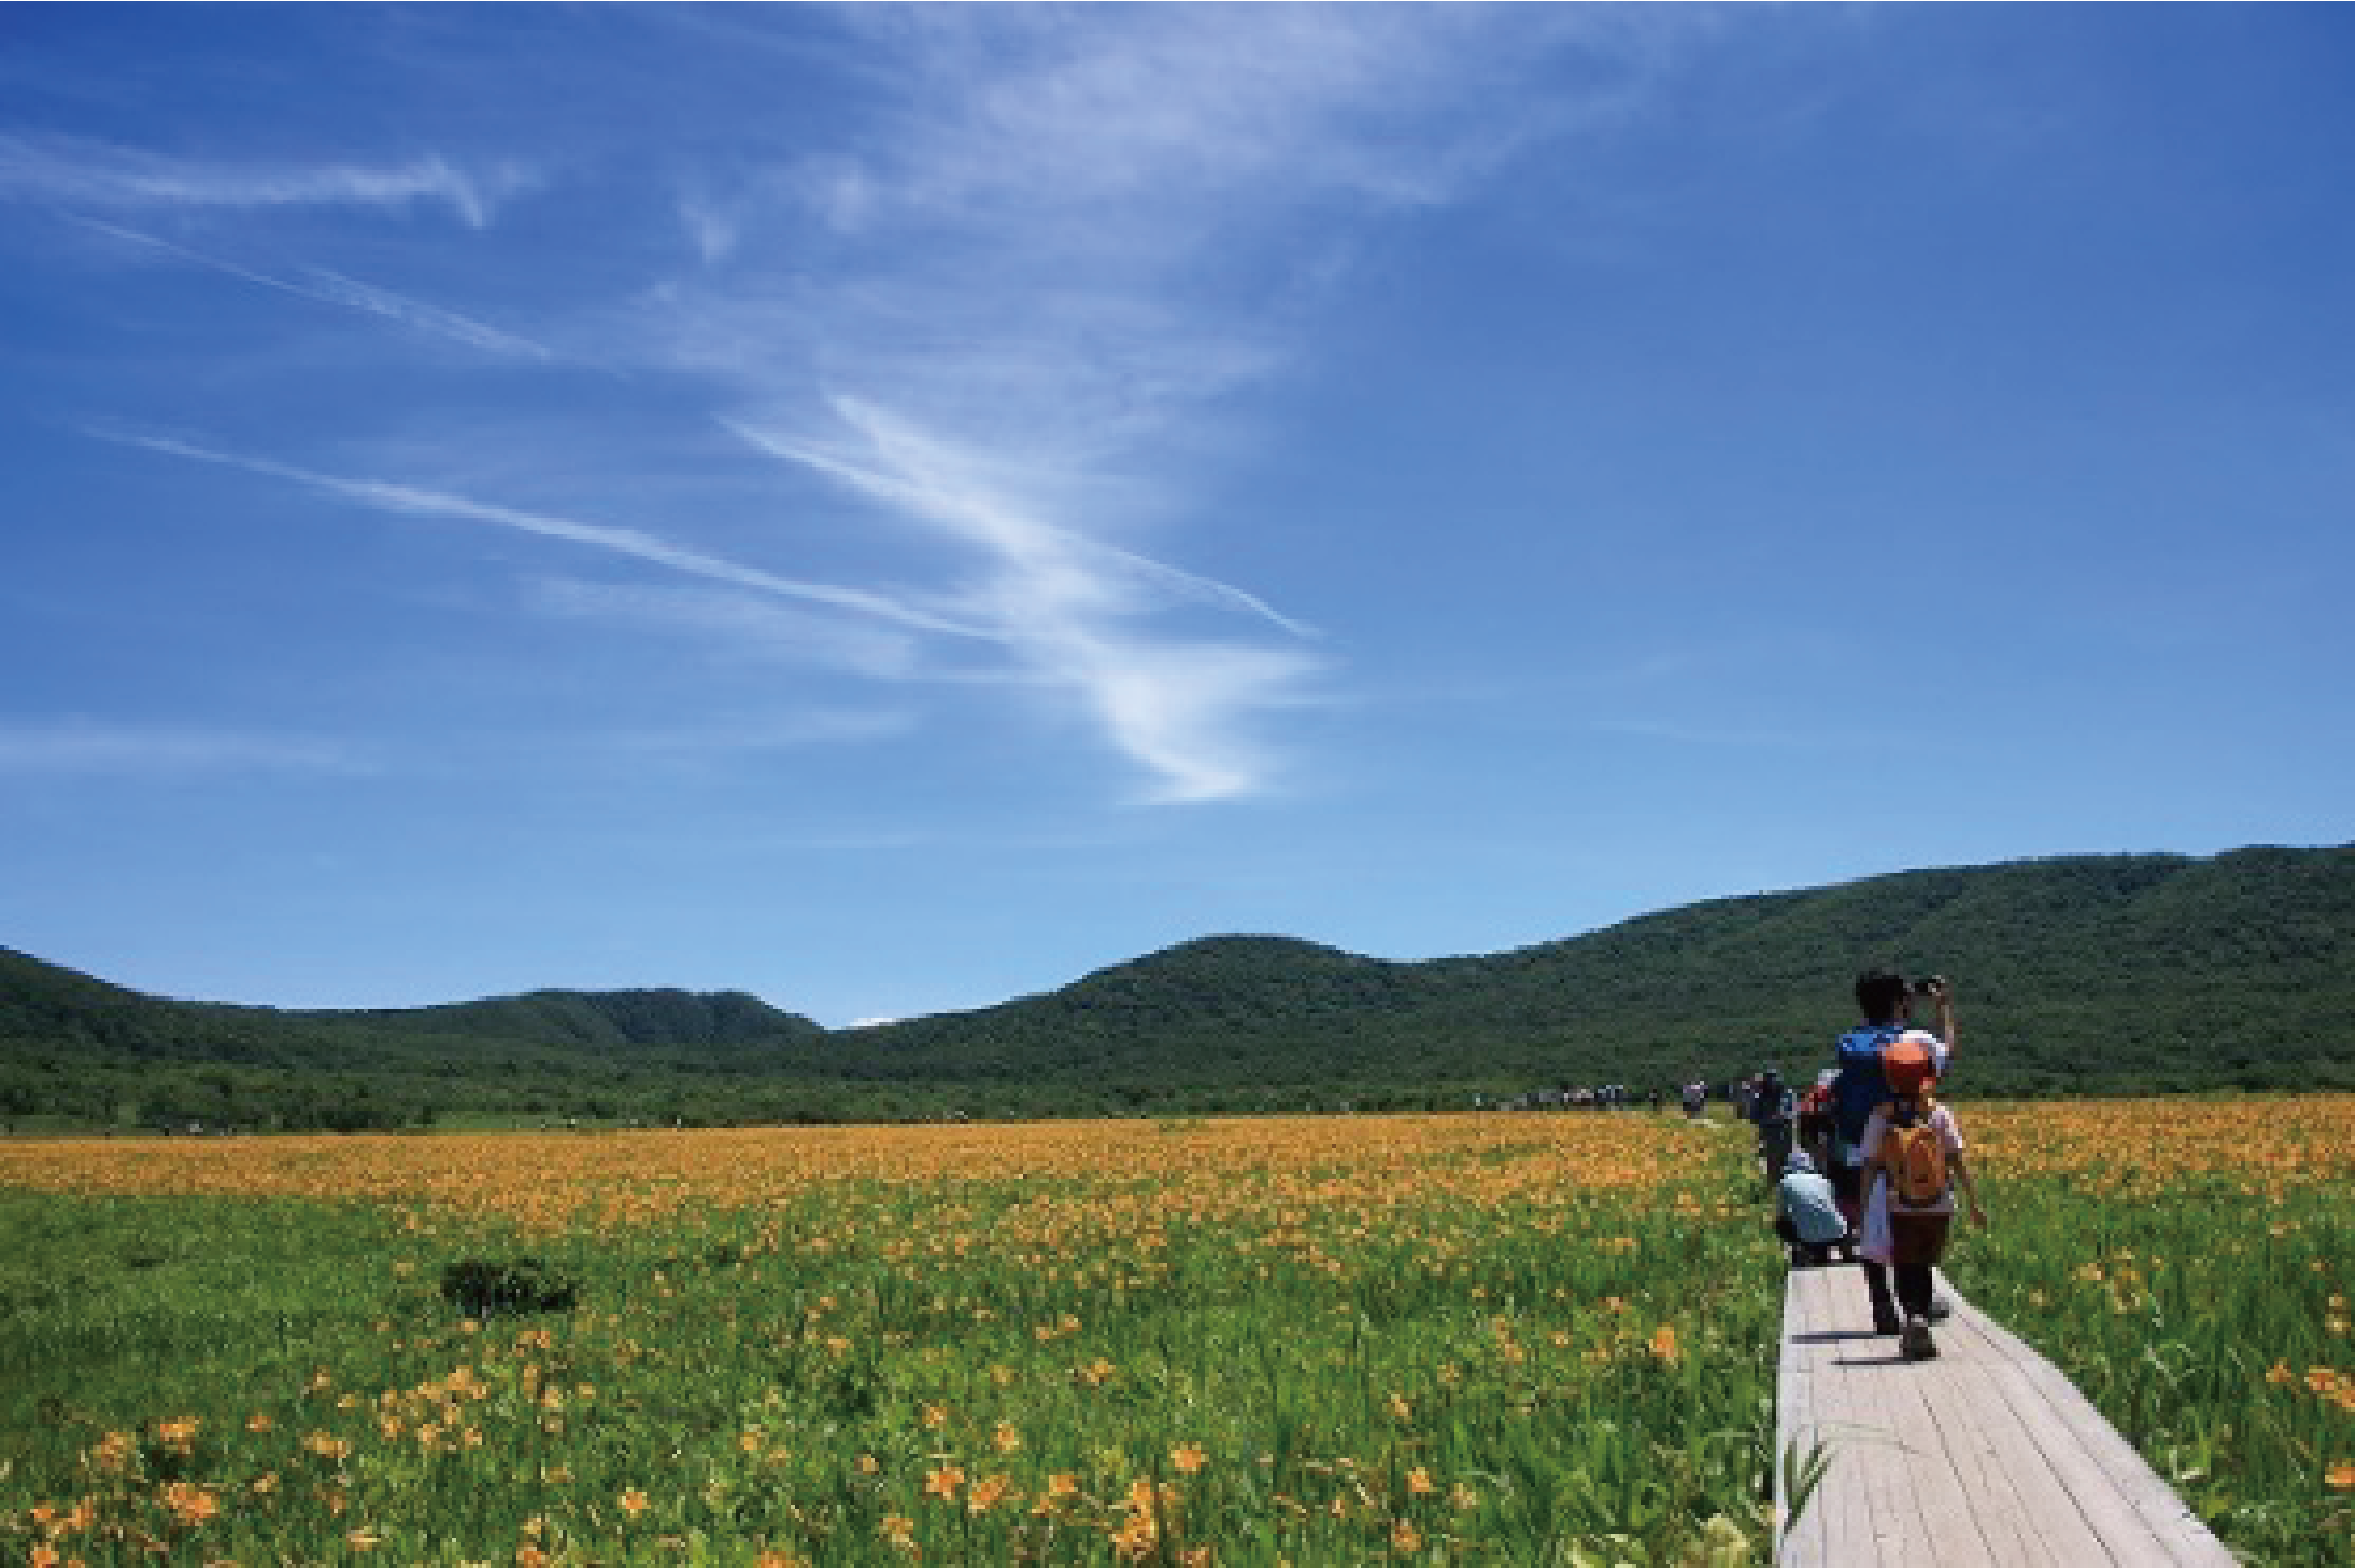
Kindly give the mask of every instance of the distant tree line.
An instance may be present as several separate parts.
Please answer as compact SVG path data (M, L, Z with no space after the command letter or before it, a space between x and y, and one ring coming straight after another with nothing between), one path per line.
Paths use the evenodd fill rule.
M1871 963L1955 976L1964 1033L1955 1091L1994 1096L2355 1088L2355 848L2249 849L2214 858L2093 857L1901 874L1828 889L1717 900L1642 917L1590 935L1493 955L1394 964L1284 937L1208 937L1108 968L1044 996L882 1027L834 1032L741 993L553 991L398 1011L286 1011L157 999L0 948L0 1116L19 1125L359 1129L570 1120L692 1125L1455 1109L1567 1083L1624 1083L1641 1092L1744 1076L1768 1064L1801 1081L1849 1020L1852 976Z

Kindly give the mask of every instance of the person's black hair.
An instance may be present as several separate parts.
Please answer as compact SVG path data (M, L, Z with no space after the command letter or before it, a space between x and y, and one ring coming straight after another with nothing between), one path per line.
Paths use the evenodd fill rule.
M1901 975L1875 967L1858 977L1855 987L1856 1000L1866 1022L1872 1024L1892 1023L1899 1018L1907 997L1907 983Z

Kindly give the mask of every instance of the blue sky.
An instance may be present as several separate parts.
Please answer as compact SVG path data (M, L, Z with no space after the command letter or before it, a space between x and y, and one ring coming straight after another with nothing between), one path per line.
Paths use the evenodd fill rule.
M151 992L293 1006L405 1005L552 986L741 987L830 1024L999 1002L1196 935L1278 932L1393 959L1517 947L1700 898L2049 854L2337 843L2355 837L2348 583L2355 577L2355 11L2346 7L0 7L0 942Z

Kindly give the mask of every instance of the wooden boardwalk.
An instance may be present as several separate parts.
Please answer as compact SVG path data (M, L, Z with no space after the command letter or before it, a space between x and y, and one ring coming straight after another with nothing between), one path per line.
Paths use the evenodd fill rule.
M1778 1568L1869 1568L1874 1564L2161 1568L2170 1564L2228 1565L2237 1561L2081 1393L2045 1359L1968 1304L1940 1278L1954 1315L1936 1328L1940 1357L1913 1363L1900 1359L1895 1337L1872 1334L1863 1280L1855 1267L1794 1271L1786 1287L1777 1402L1777 1501L1787 1508L1785 1457L1795 1442L1802 1462L1819 1442L1828 1463L1819 1486L1776 1544Z

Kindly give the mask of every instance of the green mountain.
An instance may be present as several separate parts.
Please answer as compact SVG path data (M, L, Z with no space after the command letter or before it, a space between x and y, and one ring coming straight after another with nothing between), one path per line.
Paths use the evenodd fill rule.
M766 1048L816 1040L826 1032L812 1019L781 1010L744 992L698 993L674 989L594 992L544 990L525 995L410 1009L346 1014L312 1013L290 1015L328 1026L350 1023L426 1037L526 1041L538 1046L612 1051L638 1047L687 1048L714 1061L759 1052Z
M1094 975L1051 995L895 1026L872 1042L892 1071L912 1080L983 1083L1034 1073L1170 1093L1193 1081L1279 1091L1619 1082L1643 1087L1701 1074L1723 1079L1771 1062L1789 1073L1816 1066L1850 1017L1853 976L1872 963L1954 977L1958 1005L1959 1086L2008 1093L2122 1087L2355 1085L2355 847L2313 850L2254 848L2204 860L2159 856L2071 859L1899 874L1828 889L1721 899L1642 917L1593 934L1502 954L1395 965L1278 938L1221 938L1187 944Z
M0 947L0 1116L113 1123L375 1126L409 1125L448 1114L500 1117L654 1115L653 1095L666 1089L666 1104L698 1083L781 1073L809 1076L823 1065L824 1029L743 993L551 991L410 1009L307 1011L174 1001L135 992Z
M1873 963L1953 976L1959 1004L1957 1091L2002 1093L2355 1085L2355 846L2314 849L2252 848L2216 857L2088 857L1904 873L1822 889L1711 900L1514 952L1401 964L1273 935L1208 937L1109 967L1052 992L986 1008L836 1033L741 993L551 991L407 1010L300 1012L156 999L0 948L0 1115L371 1126L451 1116L637 1116L715 1121L1463 1104L1470 1094L1615 1081L1641 1089L1774 1066L1806 1072L1849 1019L1852 976Z

